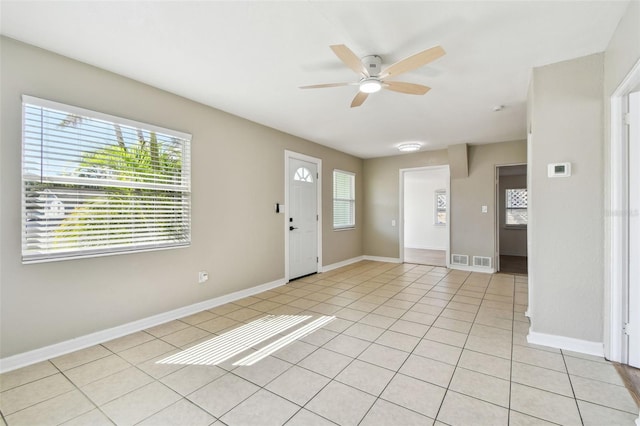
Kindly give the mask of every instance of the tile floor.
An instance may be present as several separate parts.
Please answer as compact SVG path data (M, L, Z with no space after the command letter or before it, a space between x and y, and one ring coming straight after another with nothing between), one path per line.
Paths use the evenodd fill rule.
M446 250L434 250L426 249L408 248L404 247L404 261L407 263L438 266L445 267L446 265Z
M524 314L527 297L527 278L522 276L476 274L418 265L364 262L302 279L279 288L0 376L0 410L7 425L230 425L503 425L583 424L588 425L633 425L639 411L611 364L599 358L526 344L528 321ZM233 359L216 366L162 365L154 362L267 314L335 315L338 319L250 367L233 367Z

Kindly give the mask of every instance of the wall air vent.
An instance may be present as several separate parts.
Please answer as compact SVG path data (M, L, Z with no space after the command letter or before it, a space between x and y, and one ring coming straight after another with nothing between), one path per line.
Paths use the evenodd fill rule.
M451 264L456 265L463 265L468 266L469 264L469 259L468 255L452 254L451 259Z
M473 266L481 267L486 268L491 268L491 257L475 256L473 256Z

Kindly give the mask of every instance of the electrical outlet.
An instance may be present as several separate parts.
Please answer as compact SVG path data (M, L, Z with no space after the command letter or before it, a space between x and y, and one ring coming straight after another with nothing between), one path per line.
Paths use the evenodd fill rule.
M204 271L200 271L198 274L198 282L201 283L205 283L209 278L208 272Z

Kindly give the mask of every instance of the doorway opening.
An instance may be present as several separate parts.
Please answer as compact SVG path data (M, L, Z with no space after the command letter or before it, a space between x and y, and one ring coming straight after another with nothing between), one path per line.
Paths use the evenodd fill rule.
M496 264L498 272L517 274L528 274L527 234L528 214L527 169L526 164L496 166Z
M444 267L448 266L449 252L449 191L450 182L449 165L400 170L400 234L400 247L401 261L408 263Z

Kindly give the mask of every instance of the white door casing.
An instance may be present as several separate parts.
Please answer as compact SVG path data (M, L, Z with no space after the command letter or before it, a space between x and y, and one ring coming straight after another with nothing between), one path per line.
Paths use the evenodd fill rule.
M629 113L628 117L629 131L629 161L628 165L629 177L629 277L628 302L628 328L630 333L628 337L628 364L635 367L640 368L640 239L640 92L629 93Z
M637 319L638 311L637 293L639 295L637 277L633 286L630 277L631 272L637 274L636 260L632 258L630 245L632 236L630 228L632 216L637 218L638 211L632 211L630 203L631 188L638 193L638 141L635 145L635 155L630 152L630 127L625 116L630 112L629 95L640 87L640 59L630 70L610 98L610 141L607 173L605 177L607 182L608 196L605 201L605 246L608 254L605 258L605 332L604 341L605 357L611 361L629 364L630 341L638 342L638 325L634 331L632 326L628 328L631 338L625 334L625 323L631 324L634 314ZM629 168L635 168L635 184L632 184L632 172ZM636 301L632 300L629 293L635 291ZM631 160L631 155L636 156L635 160Z
M319 195L320 191L319 178L320 160L294 153L286 152L285 164L286 168L286 177L285 224L286 240L285 259L286 279L290 280L313 273L319 272L319 258L320 248L319 229L320 219L319 215L320 207Z
M405 229L405 174L407 173L431 170L431 171L446 170L447 174L445 187L447 199L446 226L447 240L445 253L446 259L446 268L450 267L450 216L450 172L449 165L441 165L439 166L428 166L412 168L399 169L399 208L398 223L399 257L400 263L404 263Z
M496 272L500 272L500 254L501 250L500 245L500 233L504 231L504 226L500 219L500 215L503 214L505 207L504 203L501 203L501 199L504 195L500 189L500 169L504 167L521 166L525 166L527 171L526 174L527 176L525 189L527 189L528 199L528 209L527 207L528 218L527 233L524 235L527 242L527 258L530 251L530 247L528 239L528 232L530 221L530 212L531 210L529 206L531 198L530 195L530 188L528 175L529 165L526 163L513 163L511 164L503 164L495 166L495 212L494 217L495 237L494 264ZM530 139L530 134L528 137L528 142Z

